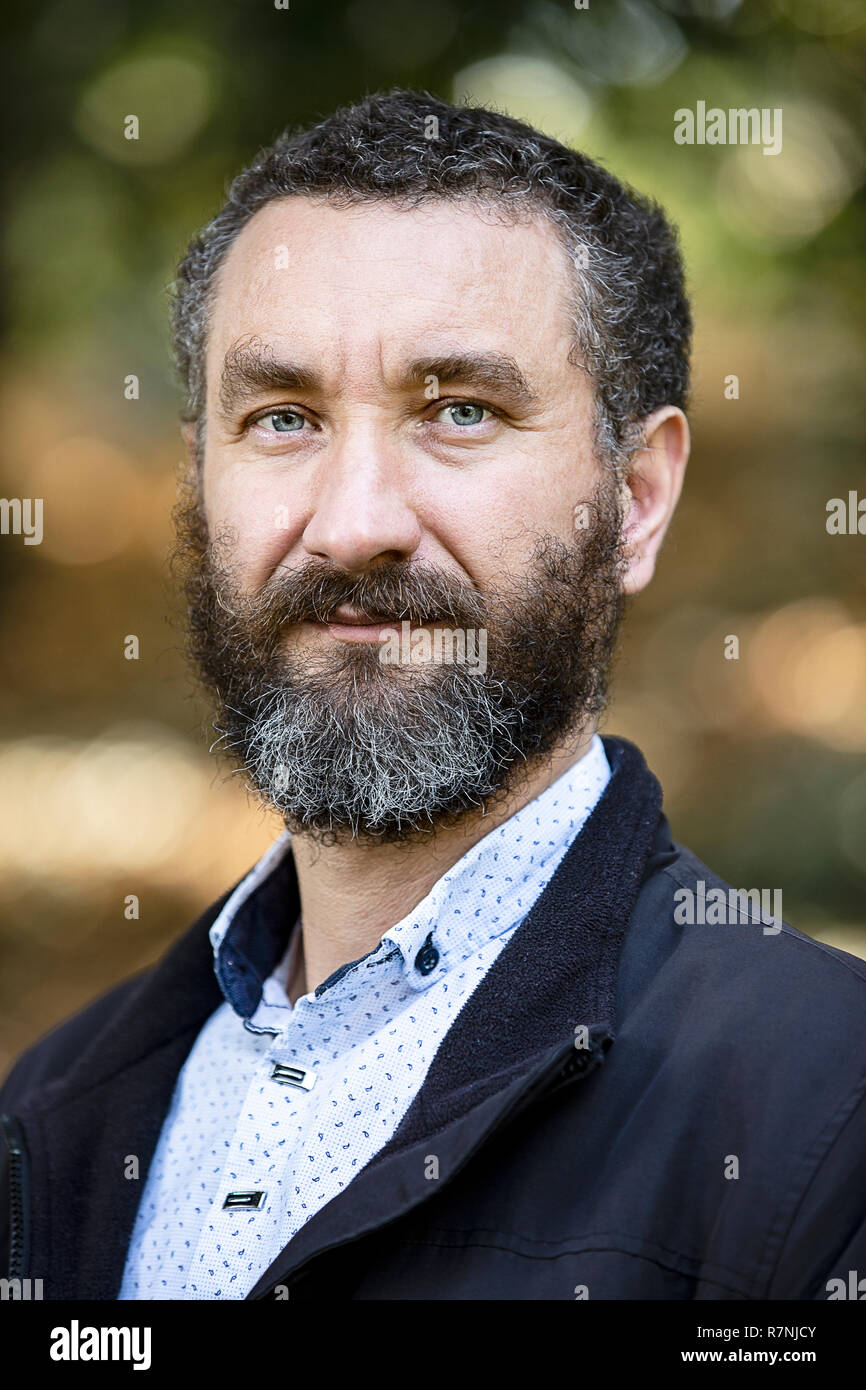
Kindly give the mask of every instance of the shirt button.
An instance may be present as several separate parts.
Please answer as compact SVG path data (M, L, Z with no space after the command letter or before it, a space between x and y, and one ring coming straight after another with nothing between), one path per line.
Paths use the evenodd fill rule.
M423 975L427 975L434 970L439 960L439 952L432 944L432 931L428 936L415 958L415 968Z

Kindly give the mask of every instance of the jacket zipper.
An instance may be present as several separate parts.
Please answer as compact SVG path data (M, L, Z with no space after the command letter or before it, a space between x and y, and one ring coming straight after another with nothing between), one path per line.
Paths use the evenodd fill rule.
M600 1064L612 1041L612 1037L606 1033L594 1037L591 1047L584 1049L576 1049L572 1046L566 1053L560 1051L544 1071L506 1114L502 1116L493 1129L485 1138L485 1143L503 1127L511 1122L529 1106L556 1093L576 1076L585 1076Z
M9 1156L9 1213L10 1219L9 1278L25 1278L26 1220L25 1200L27 1175L26 1156L22 1131L17 1121L11 1116L4 1114L0 1119Z

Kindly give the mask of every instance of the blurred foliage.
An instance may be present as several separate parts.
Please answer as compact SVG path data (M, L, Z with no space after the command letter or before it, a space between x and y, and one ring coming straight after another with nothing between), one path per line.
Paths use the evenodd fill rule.
M6 678L0 691L0 945L3 955L0 1063L97 991L150 959L257 857L278 827L215 771L172 625L165 565L178 443L165 292L189 235L219 206L227 179L286 126L309 123L369 90L405 85L500 106L579 146L662 203L680 225L697 319L692 461L682 504L656 580L630 613L608 728L636 739L661 779L674 833L737 887L783 887L785 916L802 929L866 956L866 537L827 535L826 501L865 488L862 409L866 30L863 0L594 0L582 11L564 0L497 0L496 5L433 0L292 0L287 10L261 0L60 0L6 13L6 187L3 495L50 498L52 522L40 547L0 537ZM697 104L784 109L783 153L769 158L757 147L676 146L673 112ZM126 635L140 637L140 660L123 659ZM141 139L123 139L124 118L138 115ZM724 660L725 637L740 637L740 660ZM140 377L140 399L124 399L127 375ZM127 895L140 897L140 919L123 916ZM739 399L725 399L725 378L739 377Z

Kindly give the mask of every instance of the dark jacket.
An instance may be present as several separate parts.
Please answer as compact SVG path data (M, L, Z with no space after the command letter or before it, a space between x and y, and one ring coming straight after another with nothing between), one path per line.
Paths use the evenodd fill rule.
M341 1193L310 1218L251 1291L250 1299L827 1299L827 1281L866 1267L866 963L785 927L777 934L757 920L721 925L677 925L675 892L728 887L670 836L658 784L633 744L606 737L612 780L552 880L456 1018L394 1136ZM154 967L119 986L27 1051L0 1091L7 1145L0 1189L0 1218L14 1276L43 1278L46 1299L115 1298L138 1202L179 1070L205 1020L222 1001L207 933L225 898L207 910ZM140 1158L140 1181L124 1177L128 1155Z

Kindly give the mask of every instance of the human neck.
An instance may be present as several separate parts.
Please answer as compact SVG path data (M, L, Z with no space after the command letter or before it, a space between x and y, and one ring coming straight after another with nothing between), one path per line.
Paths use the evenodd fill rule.
M545 790L588 752L595 728L573 736L540 765L529 770L509 796L485 812L473 812L453 827L439 830L433 838L406 845L378 844L356 840L324 848L304 835L292 835L292 846L299 887L303 925L303 950L290 984L291 1001L313 990L342 964L359 958L375 948L384 933L409 913L431 890L437 881L473 846Z

